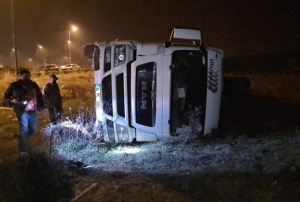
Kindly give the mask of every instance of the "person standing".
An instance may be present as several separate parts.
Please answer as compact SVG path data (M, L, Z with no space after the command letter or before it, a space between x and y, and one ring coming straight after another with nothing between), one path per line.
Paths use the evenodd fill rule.
M42 93L44 98L45 104L48 109L50 117L50 122L53 124L57 124L58 121L62 118L63 112L62 104L63 104L62 98L59 87L57 83L58 77L54 74L53 74L49 76L48 84L47 82L43 88L43 89Z
M18 144L19 148L20 156L24 156L28 155L29 149L29 141L32 134L36 131L38 122L37 111L42 111L44 108L44 103L41 91L39 87L36 82L35 82L30 79L31 75L29 70L23 69L19 71L19 77L18 81L11 83L7 89L4 94L4 103L12 108L15 113L18 120L19 125Z

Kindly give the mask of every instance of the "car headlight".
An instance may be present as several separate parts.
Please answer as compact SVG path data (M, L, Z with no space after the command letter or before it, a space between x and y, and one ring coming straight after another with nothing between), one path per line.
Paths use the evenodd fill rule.
M120 65L126 62L126 46L122 45L118 46L115 46L114 59L114 65L115 67Z
M129 140L128 128L118 124L116 124L117 134L119 142L128 142Z

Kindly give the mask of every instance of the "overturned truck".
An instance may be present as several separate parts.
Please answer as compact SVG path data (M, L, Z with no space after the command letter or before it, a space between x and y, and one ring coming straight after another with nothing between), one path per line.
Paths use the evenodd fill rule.
M84 57L93 58L95 101L97 123L104 127L104 141L110 142L154 141L172 136L177 129L190 123L186 113L193 107L201 107L200 122L202 126L202 135L207 135L217 130L219 118L222 86L222 71L223 51L215 48L207 48L203 46L200 29L174 28L168 41L164 43L155 43L145 44L137 41L117 40L106 43L92 43L84 46Z

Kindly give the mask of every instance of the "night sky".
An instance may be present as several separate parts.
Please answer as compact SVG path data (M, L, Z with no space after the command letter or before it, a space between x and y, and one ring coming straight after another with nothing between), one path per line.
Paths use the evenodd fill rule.
M238 56L299 49L300 33L300 1L280 1L250 0L246 1L238 0L149 0L70 0L14 0L15 32L18 52L24 57L35 57L37 44L41 44L44 48L45 54L52 54L52 52L63 52L68 39L68 32L72 24L78 26L78 30L71 34L72 50L77 57L82 56L82 48L84 44L103 41L110 41L114 39L131 39L143 42L163 42L168 40L172 29L176 26L197 28L201 30L205 46L224 49L225 56ZM0 59L9 56L12 44L11 0L0 0Z

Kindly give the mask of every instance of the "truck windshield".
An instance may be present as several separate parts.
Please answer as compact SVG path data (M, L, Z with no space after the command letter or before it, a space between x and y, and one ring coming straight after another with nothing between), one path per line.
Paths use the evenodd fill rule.
M207 69L206 64L202 63L204 55L199 51L179 50L173 52L172 56L171 93L171 118L170 116L171 124L171 132L175 132L177 127L179 127L184 124L189 126L189 120L187 116L187 112L191 111L191 107L200 107L201 105L202 116L204 116L204 110L206 98ZM201 120L205 120L200 115L200 121L202 125Z

